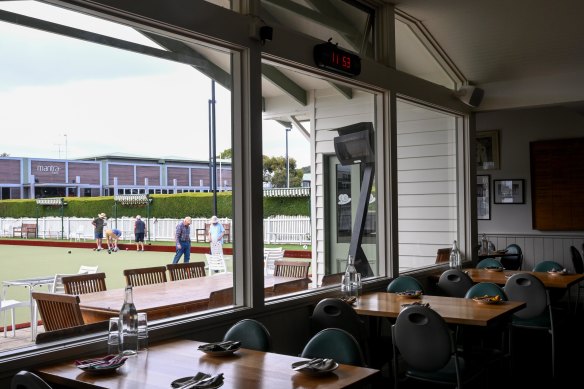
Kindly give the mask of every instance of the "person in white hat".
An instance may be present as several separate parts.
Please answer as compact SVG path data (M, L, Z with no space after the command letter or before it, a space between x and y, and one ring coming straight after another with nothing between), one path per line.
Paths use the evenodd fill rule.
M140 215L137 215L136 218L135 222L134 229L136 248L137 251L144 251L144 242L145 232L146 226L144 221L142 220Z
M209 228L208 239L210 243L211 247L211 255L223 255L223 251L222 247L223 243L223 238L225 230L221 223L219 223L217 216L213 215L210 220L211 223Z
M94 236L96 240L96 251L101 251L102 249L102 244L104 227L106 224L106 214L104 213L100 213L97 217L93 219L92 224L94 227Z

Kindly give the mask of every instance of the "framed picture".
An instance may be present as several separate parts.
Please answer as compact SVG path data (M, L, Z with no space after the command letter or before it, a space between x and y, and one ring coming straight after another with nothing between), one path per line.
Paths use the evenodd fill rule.
M477 132L476 141L476 147L477 169L480 170L496 170L500 169L499 154L499 130L492 130L490 131L485 131Z
M476 194L477 198L477 220L491 220L490 209L490 175L477 175L477 184L476 188L477 192Z
M524 204L524 179L507 179L505 180L494 180L494 204Z

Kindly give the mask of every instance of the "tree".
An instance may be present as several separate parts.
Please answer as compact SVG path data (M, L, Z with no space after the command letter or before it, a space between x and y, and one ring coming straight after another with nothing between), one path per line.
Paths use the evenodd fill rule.
M8 153L4 152L0 154L0 157L9 157L10 155Z
M219 158L224 159L231 159L232 157L232 149L230 148L228 149L226 149L220 153Z
M286 177L286 161L285 157L275 157L263 156L263 169L264 182L271 183L271 186L277 188L284 188L287 186ZM301 186L303 173L301 169L296 169L296 161L293 157L289 159L290 175L290 187L297 187Z

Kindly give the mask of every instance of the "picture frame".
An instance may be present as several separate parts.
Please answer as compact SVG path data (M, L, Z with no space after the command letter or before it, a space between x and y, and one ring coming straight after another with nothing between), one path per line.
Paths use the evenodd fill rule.
M494 189L493 192L494 204L524 204L525 201L524 196L524 179L502 179L500 180L494 180L493 185Z
M500 169L499 144L499 130L490 130L488 131L483 131L477 132L476 139L476 150L477 170L496 170Z
M490 203L490 175L477 175L477 185L476 189L477 203L477 220L491 220Z

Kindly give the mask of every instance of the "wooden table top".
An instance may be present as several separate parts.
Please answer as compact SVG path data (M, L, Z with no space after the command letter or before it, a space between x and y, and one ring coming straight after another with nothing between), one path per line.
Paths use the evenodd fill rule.
M210 292L227 288L233 286L233 273L222 273L211 276L133 287L133 301L138 311L148 313L150 319L154 319L192 312L206 308ZM80 295L80 305L86 324L107 319L118 314L124 300L124 289L112 289L106 291L84 294ZM264 279L265 290L270 292L274 285L291 282L297 282L299 278L266 275Z
M152 344L147 351L140 352L137 356L129 358L123 366L115 373L104 375L91 375L75 367L73 361L56 364L37 369L36 373L51 384L65 385L72 388L83 388L152 389L169 388L172 381L179 378L196 375L197 371L212 374L224 373L224 383L221 389L332 389L348 387L355 384L362 383L377 374L378 370L348 365L341 365L331 374L314 377L292 370L291 363L307 359L293 356L256 351L242 348L230 356L219 357L207 355L197 349L201 342L178 339Z
M504 285L509 277L514 274L523 273L529 273L541 280L546 288L556 288L565 289L583 280L584 280L584 274L571 273L559 275L552 275L546 272L534 272L517 270L517 271L504 270L499 272L486 269L480 269L471 268L465 269L474 282L492 282L500 285Z
M361 315L396 318L402 309L401 305L420 301L423 303L429 303L431 308L437 312L445 319L447 323L456 324L482 326L487 326L499 321L507 318L513 313L525 307L526 302L511 301L507 301L491 305L481 304L471 299L439 296L423 295L421 299L410 299L400 296L395 293L379 292L364 294L354 306L355 311Z

